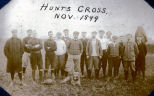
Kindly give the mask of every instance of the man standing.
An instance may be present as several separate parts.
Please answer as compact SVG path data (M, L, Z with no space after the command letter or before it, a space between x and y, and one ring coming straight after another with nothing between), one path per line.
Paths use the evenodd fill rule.
M69 36L69 30L68 29L64 29L63 34L64 32L64 35L62 39L62 41L63 39L67 47L68 45L71 40L71 38ZM65 53L65 66L68 58L68 53L69 52ZM67 75L67 72L65 72L65 75Z
M135 66L136 70L135 74L137 75L137 73L142 72L143 79L145 79L145 58L147 53L147 49L145 44L143 40L143 36L141 34L139 37L139 35L135 38L137 39L136 42L138 47L139 53L136 60Z
M56 37L57 37L55 41L56 41L57 50L55 51L56 57L56 62L55 60L56 64L56 69L55 67L56 70L56 72L59 76L59 71L61 71L61 77L63 78L65 74L64 75L65 71L65 58L66 50L66 46L65 42L61 39L62 35L61 32L57 32Z
M108 74L111 79L112 75L112 71L114 67L114 77L117 78L118 74L118 70L120 63L120 58L121 56L120 51L120 47L118 41L117 43L118 37L117 36L113 36L112 38L112 42L108 45L108 52L107 50L108 54L109 62L108 66L109 64L108 69Z
M127 36L127 40L124 44L123 58L124 68L124 72L126 82L128 79L128 75L129 67L130 67L133 80L134 82L135 78L135 61L138 54L138 49L136 43L132 41L132 35L131 34L127 34L126 38Z
M28 65L29 63L30 65L30 48L31 44L30 46L30 41L32 38L32 30L30 29L28 30L27 31L27 38L26 36L23 40L24 52L22 60L23 62L23 77L24 77L26 70L26 69Z
M40 39L37 38L37 34L35 31L33 34L33 37L31 41L30 40L31 48L31 58L30 56L31 63L32 73L33 83L35 84L34 80L35 82L35 75L37 67L38 67L39 71L39 81L42 82L43 72L43 64L41 51L42 47L42 43Z
M71 79L71 77L74 73L75 72L81 73L80 72L80 58L83 51L83 47L82 43L78 38L79 34L80 33L76 31L74 32L73 33L73 37L74 37L68 44L67 49L68 55L68 59L71 59L73 61L73 65L72 63L67 63L66 65L66 69L64 69L68 72L68 76L60 83L64 83Z
M51 73L52 78L55 79L54 70L55 72L55 52L53 51L56 51L57 47L56 48L56 43L53 39L53 33L54 32L50 31L48 33L49 38L44 42L45 56L45 65L44 76L46 80L48 71L52 72ZM51 68L50 69L52 70L49 70L49 68L50 66Z
M81 36L82 34L82 38L80 39L83 45L83 52L81 56L81 61L80 65L81 69L81 77L84 77L84 65L86 65L86 70L87 68L86 72L88 69L88 64L86 56L86 48L88 40L86 36L87 34L87 32L82 32ZM88 73L88 72L87 71L87 73Z
M7 73L8 71L11 75L11 78L12 80L10 84L10 86L13 86L14 82L14 76L17 71L18 73L18 75L21 83L19 84L23 85L22 78L22 58L24 51L23 45L21 40L17 37L17 30L12 30L12 37L8 40L6 42L4 48L4 53L7 59Z
M99 40L97 39L96 38L97 32L95 31L93 32L92 33L92 38L88 41L86 51L87 59L89 60L88 73L88 78L91 78L91 73L94 65L95 73L95 78L98 78L99 76L99 60L101 57L101 45Z
M118 73L119 75L119 70L121 63L124 68L123 63L123 54L122 54L124 49L124 45L125 39L124 41L124 36L120 36L119 47L120 45L120 52L121 56L120 60L120 64L118 68Z
M99 38L101 45L101 51L102 55L101 53L102 58L100 58L99 65L99 72L102 67L104 78L106 77L106 72L107 60L108 56L107 58L107 53L108 41L104 36L105 33L104 30L100 30L99 33Z

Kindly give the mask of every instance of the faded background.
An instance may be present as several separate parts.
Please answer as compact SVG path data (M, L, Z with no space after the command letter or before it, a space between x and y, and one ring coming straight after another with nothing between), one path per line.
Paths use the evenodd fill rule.
M71 96L131 96L147 96L154 88L154 63L153 65L154 59L154 44L150 44L154 42L154 26L153 28L154 22L154 10L143 0L12 0L10 3L0 10L0 85L5 89L13 96L57 96L62 95L60 96L65 96L66 93ZM137 76L137 81L134 83L131 82L131 78L129 75L129 83L124 83L123 68L121 64L120 71L120 78L115 82L110 82L106 83L105 79L102 76L102 72L100 72L100 78L99 80L83 78L81 80L81 87L73 86L70 84L59 84L60 79L56 80L57 82L52 85L32 85L31 69L29 64L24 82L28 85L26 86L19 86L19 80L17 74L15 77L15 86L12 88L8 87L11 79L10 74L6 73L6 65L7 61L3 53L3 50L6 38L9 38L11 35L11 30L16 28L19 32L19 37L22 38L26 36L26 30L30 28L37 31L39 37L43 39L47 37L47 33L50 29L55 33L59 31L62 32L65 28L69 29L71 33L76 30L80 32L85 31L89 32L93 31L97 31L101 29L106 31L110 31L114 34L119 35L125 35L126 33L130 33L135 34L137 26L143 26L147 35L148 39L148 53L146 57L146 80L142 80L141 76ZM59 6L63 5L72 7L72 10L76 9L77 6L83 5L91 8L96 7L107 8L107 15L99 14L94 14L92 13L88 15L99 15L99 21L95 23L93 22L87 21L71 20L53 19L55 12L45 11L40 11L40 6L44 3L48 3L52 6ZM71 11L70 14L79 15L83 15L75 11ZM44 51L42 51L43 57L44 59ZM38 73L37 76L38 79Z

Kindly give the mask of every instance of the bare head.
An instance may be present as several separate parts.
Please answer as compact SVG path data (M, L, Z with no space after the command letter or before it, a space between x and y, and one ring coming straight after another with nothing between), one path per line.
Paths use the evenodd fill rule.
M127 34L126 36L128 41L132 40L132 34Z
M106 35L108 39L110 39L112 35L113 34L109 31L105 33L107 34Z
M27 31L27 35L28 37L32 37L33 32L31 31L33 30L29 29Z
M98 32L94 31L90 34L93 36L91 37L95 39L97 35L97 33Z
M99 37L102 38L103 38L103 37L105 33L105 31L104 30L100 30L99 33Z
M61 32L57 32L56 35L57 39L61 39L62 37L62 33Z
M69 37L69 30L68 29L64 29L64 31L63 32L65 37Z
M10 32L12 32L12 37L17 37L17 35L18 31L15 29L14 29Z
M80 32L74 31L73 34L74 39L78 39L79 33Z
M49 30L48 35L50 38L53 37L53 33L54 32L50 31Z
M85 37L87 36L87 32L83 32L81 33L82 37L86 38Z

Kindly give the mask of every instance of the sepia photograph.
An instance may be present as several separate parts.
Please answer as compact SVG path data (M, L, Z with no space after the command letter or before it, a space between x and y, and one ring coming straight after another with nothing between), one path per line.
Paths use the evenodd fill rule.
M0 0L0 96L154 96L154 22L154 3L149 0Z

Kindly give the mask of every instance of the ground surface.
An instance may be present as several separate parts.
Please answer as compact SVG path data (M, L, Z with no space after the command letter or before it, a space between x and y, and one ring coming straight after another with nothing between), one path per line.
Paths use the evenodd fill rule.
M130 79L131 81L130 75L129 78L130 78L129 82L127 83L123 82L123 74L122 65L121 68L120 73L120 77L119 79L115 81L107 82L101 76L99 80L95 80L95 79L90 80L86 78L82 78L81 81L81 87L73 86L69 84L60 84L59 81L61 80L57 80L57 81L55 84L51 85L33 85L31 81L32 81L31 76L31 71L29 66L26 75L26 77L24 81L27 85L28 86L21 86L18 84L19 80L17 74L15 78L16 83L15 83L14 87L11 88L9 87L8 86L10 82L10 76L7 72L6 74L6 61L5 57L3 53L3 44L1 44L0 53L1 62L0 63L0 86L2 87L10 93L11 95L16 96L147 96L153 89L154 91L154 63L154 55L148 54L147 58L146 69L146 79L148 80L142 80L142 78L138 77L136 82L134 83L131 82Z

